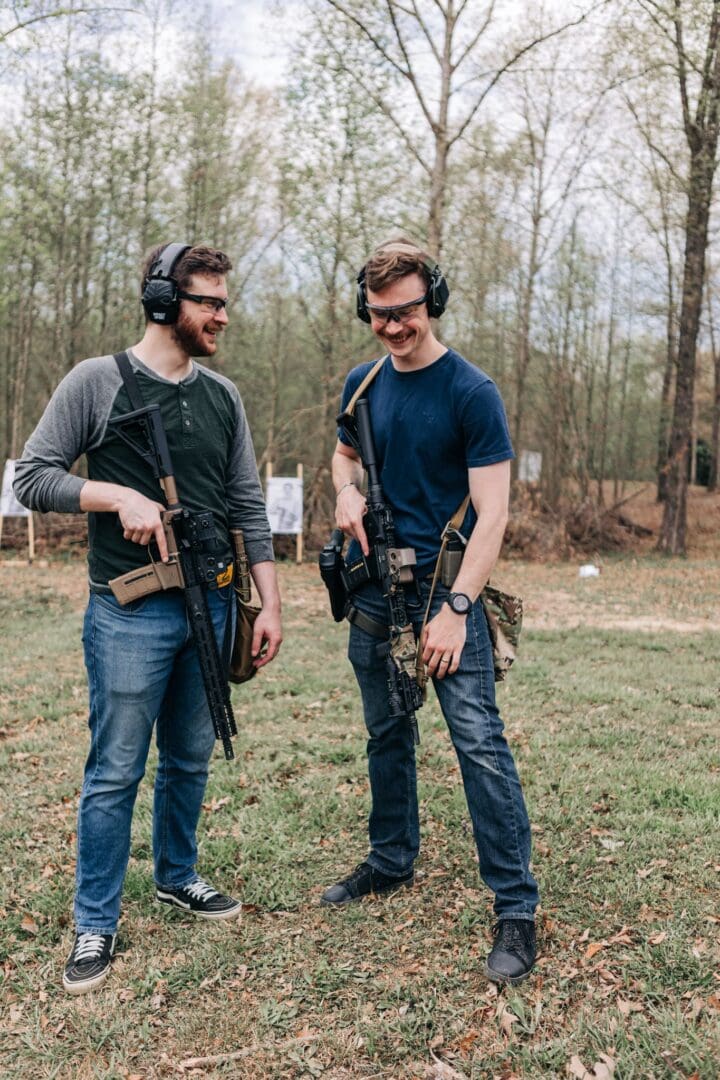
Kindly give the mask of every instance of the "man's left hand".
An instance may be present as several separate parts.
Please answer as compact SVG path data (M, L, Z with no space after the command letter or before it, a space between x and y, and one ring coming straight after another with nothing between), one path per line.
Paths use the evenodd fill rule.
M259 669L274 659L278 652L282 639L282 630L280 613L269 609L262 608L255 621L251 651L255 668Z
M466 639L466 627L467 617L455 614L445 602L437 614L428 623L424 631L422 659L426 663L429 675L441 679L457 671Z

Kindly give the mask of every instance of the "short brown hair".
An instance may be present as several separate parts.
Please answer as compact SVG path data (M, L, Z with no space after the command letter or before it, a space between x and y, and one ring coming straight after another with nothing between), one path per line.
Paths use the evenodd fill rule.
M199 273L209 276L221 277L227 274L232 268L232 264L229 258L220 250L206 246L199 245L190 247L182 256L174 268L173 277L180 289L186 288L193 274ZM161 244L154 247L147 253L143 262L141 290L143 291L152 268L167 244Z
M398 280L413 273L418 273L424 280L426 287L431 283L431 269L435 264L435 260L412 240L405 236L399 236L380 244L364 265L365 277L365 287L375 292L380 292Z

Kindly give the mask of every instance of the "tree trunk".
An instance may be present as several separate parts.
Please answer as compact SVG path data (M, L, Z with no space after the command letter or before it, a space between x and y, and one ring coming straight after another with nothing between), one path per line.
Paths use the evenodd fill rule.
M679 335L675 398L669 447L667 495L657 550L670 555L686 554L687 532L687 493L689 472L695 380L696 350L703 295L709 214L717 146L717 129L692 152Z

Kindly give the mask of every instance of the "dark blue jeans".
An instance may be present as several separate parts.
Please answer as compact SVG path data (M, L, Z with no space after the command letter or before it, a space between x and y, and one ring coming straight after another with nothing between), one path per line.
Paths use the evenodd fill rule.
M496 704L491 641L482 604L478 600L467 618L467 638L458 672L442 680L434 679L434 687L458 757L478 853L481 878L495 895L495 913L500 918L532 919L539 900L537 885L529 869L530 851L530 827L520 782ZM378 639L351 624L348 652L361 692L369 738L367 747L372 806L369 820L370 864L385 874L400 876L409 873L419 852L420 840L414 743L408 722L389 718L385 661L378 656ZM359 610L387 623L387 606L376 584L369 584L352 597ZM429 581L422 581L408 591L408 614L418 635L429 591ZM439 585L433 599L431 617L438 611L449 590Z
M153 839L155 883L164 888L176 888L196 880L196 830L208 775L208 764L215 741L196 650L191 635L182 593L173 590L136 600L122 608L112 596L90 594L83 634L90 700L89 726L91 738L79 808L75 911L77 932L116 932L122 888L130 851L131 820L139 782L143 776L154 726L159 754L154 794ZM206 593L219 648L228 641L233 613L233 586Z

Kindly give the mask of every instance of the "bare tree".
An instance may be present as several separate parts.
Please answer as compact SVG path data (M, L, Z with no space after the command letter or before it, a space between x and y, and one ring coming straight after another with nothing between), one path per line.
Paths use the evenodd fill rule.
M363 80L364 90L398 135L402 144L423 170L428 184L427 239L430 250L439 258L443 248L445 210L448 192L448 167L453 150L477 118L490 93L502 78L537 46L584 22L605 0L593 3L586 11L548 31L529 35L520 44L494 38L497 0L376 0L315 0L316 10L331 7L369 46L373 55L408 91L415 108L405 111L403 98L393 101L375 91L372 77Z
M703 296L710 210L717 159L720 99L720 0L635 0L634 8L640 12L673 69L680 101L680 115L687 148L685 241L682 291L679 320L675 394L666 467L667 490L658 549L667 554L685 554L687 538L687 494L693 424L697 344Z
M710 344L713 369L713 393L711 419L711 455L710 472L708 480L708 491L716 491L718 487L720 458L720 345L718 344L714 322L713 296L711 268L708 266L706 286Z

